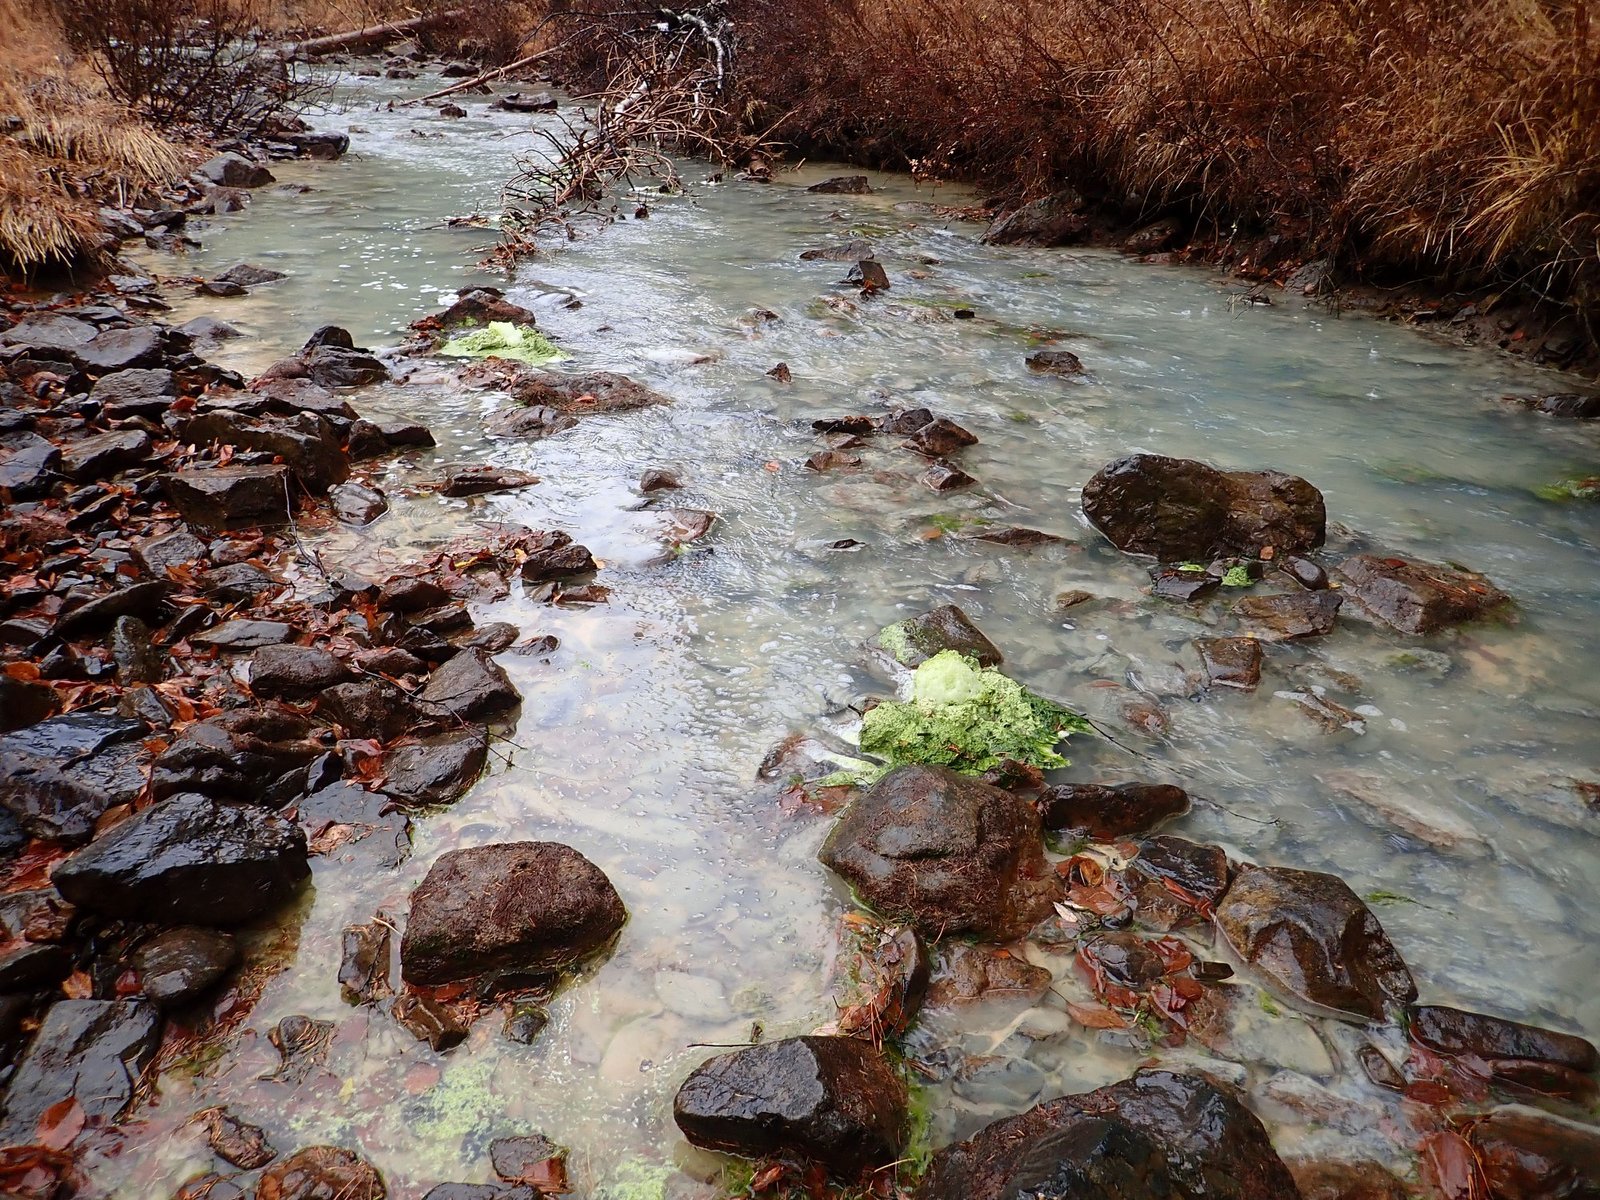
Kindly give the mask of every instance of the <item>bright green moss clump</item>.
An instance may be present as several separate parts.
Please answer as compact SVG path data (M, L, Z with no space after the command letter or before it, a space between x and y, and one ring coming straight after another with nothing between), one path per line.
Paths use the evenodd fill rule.
M438 350L441 355L457 357L492 357L515 360L533 365L539 365L567 358L559 348L531 326L521 326L508 322L490 322L486 327L452 338Z
M966 774L979 775L1008 759L1045 770L1068 764L1055 747L1067 733L1092 731L1086 718L1034 694L998 671L980 668L974 660L948 650L938 653L915 669L909 701L884 701L865 716L860 739L861 751L883 758L891 766L915 763L943 766Z

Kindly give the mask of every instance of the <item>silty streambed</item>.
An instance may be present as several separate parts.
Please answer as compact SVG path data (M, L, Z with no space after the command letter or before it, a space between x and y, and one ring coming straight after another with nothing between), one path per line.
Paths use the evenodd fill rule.
M561 639L554 654L501 656L524 698L519 722L467 798L416 823L414 854L393 871L353 853L316 858L314 887L282 924L249 939L265 991L240 1028L167 1069L116 1145L90 1164L93 1195L162 1196L213 1162L189 1114L218 1102L265 1128L278 1149L343 1144L377 1163L395 1196L489 1176L488 1141L537 1129L571 1148L574 1189L587 1196L657 1195L671 1167L712 1179L718 1160L687 1147L670 1120L672 1093L711 1045L810 1031L834 1016L826 979L850 896L814 859L830 818L785 810L756 767L789 732L849 732L850 705L893 688L860 645L882 625L945 602L959 603L1006 653L1008 674L1103 721L1126 748L1076 737L1066 779L1168 779L1207 799L1171 830L1253 860L1336 872L1369 900L1416 975L1423 997L1592 1035L1598 1030L1595 818L1571 781L1596 778L1592 720L1600 704L1600 528L1594 508L1539 499L1540 485L1595 470L1600 434L1507 410L1501 393L1560 390L1562 380L1361 318L1336 319L1296 304L1254 307L1206 272L1140 265L1104 251L995 250L923 206L969 198L878 175L867 197L806 194L828 171L812 165L769 186L701 181L687 198L647 197L653 215L548 251L508 286L580 368L620 370L671 397L671 406L596 418L545 442L491 441L481 419L502 397L449 385L436 370L353 397L362 412L424 419L441 443L382 471L394 510L370 527L320 536L327 559L375 575L494 520L565 529L602 559L607 604L540 606L517 595L474 614ZM493 234L444 222L493 208L530 118L483 112L455 121L385 103L439 86L428 79L364 84L322 126L360 126L347 160L285 167L246 213L214 221L188 260L146 259L161 274L209 273L243 259L290 273L236 301L178 300L177 320L206 311L239 324L250 336L201 351L251 374L330 321L386 346L451 290L484 276L471 263ZM1193 608L1149 598L1146 564L1112 550L1081 518L1078 489L1106 461L1137 449L1298 473L1326 493L1335 546L1366 545L1479 569L1517 598L1521 621L1416 641L1346 620L1327 638L1270 649L1258 692L1193 694L1191 638L1232 630L1226 595ZM380 911L402 923L410 890L445 849L520 838L569 842L607 871L632 914L613 954L565 987L531 1046L509 1042L492 1012L459 1048L439 1056L377 1009L344 1006L336 981L342 928ZM934 1140L941 1143L1036 1101L1126 1076L1146 1052L1071 1023L1064 1000L1088 995L1067 959L1027 949L1059 982L1031 1012L998 1004L927 1015L909 1047L928 1068ZM1352 1071L1350 1028L1269 1003L1250 1005L1224 1056L1196 1045L1158 1054L1243 1082L1285 1156L1358 1152L1409 1170L1410 1156L1383 1133L1395 1102ZM915 481L921 464L885 442L856 473L811 473L814 418L924 404L979 434L959 460L981 485L940 496ZM476 502L404 494L439 463L463 459L533 470L540 486ZM291 1013L335 1022L324 1067L299 1086L276 1079L268 1030ZM844 264L799 261L800 251L856 235L872 241L894 285L868 302L840 284ZM1088 366L1086 382L1031 374L1022 360L1050 332ZM1364 732L1325 733L1290 697L1315 688L1365 717ZM684 553L662 555L668 507L717 512L714 532ZM986 522L1044 529L1068 544L1026 551L963 538ZM650 465L678 470L687 487L645 508L633 484ZM1055 598L1076 588L1098 599L1063 612ZM788 386L764 374L782 360L794 373Z

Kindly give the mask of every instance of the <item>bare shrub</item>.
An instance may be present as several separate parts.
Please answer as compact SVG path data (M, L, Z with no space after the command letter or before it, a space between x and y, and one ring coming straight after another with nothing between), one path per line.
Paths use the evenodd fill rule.
M91 54L111 91L156 126L193 125L213 133L249 136L264 127L272 118L304 101L316 85L271 46L242 0L56 0L71 44L80 52Z

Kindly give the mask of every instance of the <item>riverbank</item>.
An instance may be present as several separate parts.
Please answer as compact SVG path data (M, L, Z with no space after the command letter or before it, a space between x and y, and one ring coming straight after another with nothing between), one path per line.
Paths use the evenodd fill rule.
M399 105L443 80L364 77L338 120L355 153L323 165L293 164L243 212L210 216L187 257L137 250L179 320L225 317L247 335L197 345L213 365L259 379L241 402L310 391L312 326L336 318L394 377L334 395L368 415L426 422L438 443L353 465L389 510L360 527L328 520L322 502L297 511L295 538L262 539L263 568L280 577L288 647L219 651L218 689L254 689L244 663L321 652L348 671L369 666L339 611L306 610L326 585L307 549L339 584L420 577L438 552L460 570L464 527L481 544L496 524L569 531L601 569L570 588L491 578L465 604L476 630L512 625L518 639L491 659L519 693L477 783L453 801L411 812L411 857L371 797L391 790L359 739L341 739L352 820L307 832L311 886L235 934L244 963L164 1021L177 1035L218 1022L216 1038L177 1039L119 1125L82 1131L90 1196L278 1186L298 1171L348 1195L410 1195L555 1170L533 1131L566 1148L569 1191L605 1200L742 1194L753 1172L678 1135L711 1141L688 1081L725 1048L758 1042L801 1070L794 1035L823 1040L898 1026L896 992L849 993L863 979L905 932L882 929L817 855L848 869L863 847L806 781L854 752L863 708L893 699L905 673L869 646L884 627L959 605L1019 684L1088 714L1115 739L1075 736L1045 806L1053 824L1130 809L1135 797L1074 784L1146 783L1133 823L1161 832L1041 844L1025 772L1001 794L972 781L949 786L1004 814L1007 844L1082 924L1056 913L1003 949L939 937L950 913L931 913L922 942L934 988L902 1047L912 1065L910 1176L932 1150L1068 1092L1125 1100L1127 1076L1154 1057L1182 1079L1161 1085L1218 1113L1234 1156L1287 1196L1282 1170L1359 1154L1411 1186L1424 1132L1443 1155L1516 1144L1527 1124L1445 1136L1432 1123L1458 1101L1472 1113L1513 1087L1588 1088L1581 1047L1548 1035L1520 1043L1512 1066L1440 1068L1428 1044L1301 1005L1395 1001L1413 981L1425 1001L1587 1033L1598 1026L1588 975L1591 764L1584 754L1595 705L1593 510L1534 494L1553 470L1593 459L1592 426L1544 420L1497 402L1542 378L1512 362L1455 353L1366 320L1326 321L1310 308L1255 305L1202 270L1153 268L1100 249L984 245L970 192L873 173L866 192L810 191L846 170L818 163L759 185L690 165L692 191L546 254L507 282L507 293L570 358L560 375L628 374L654 397L642 407L594 414L595 382L568 396L384 349L466 284L484 233L460 222L493 204L517 143L489 96L464 97L465 118ZM1327 569L1367 556L1467 563L1514 598L1520 621L1413 634L1367 617L1277 555L1200 572L1126 553L1087 484L1131 451L1290 471L1323 494ZM533 839L567 844L608 878L629 914L616 939L531 1010L438 991L377 947L413 921L458 853ZM1281 867L1318 873L1314 942L1349 917L1373 974L1352 991L1281 995L1270 964L1243 962L1222 982L1223 936L1145 873L1164 848L1185 896L1218 902L1216 863L1240 863L1253 886L1299 887ZM353 614L392 645L422 618L454 641L455 603L413 610L362 595ZM1164 1016L1120 988L1122 971L1169 1011L1199 985L1213 1020L1176 1045ZM432 486L452 463L518 475L515 489L461 499ZM242 262L285 273L226 298L192 291ZM358 677L291 705L318 732ZM144 982L101 968L92 1003L133 1003ZM231 418L206 461L240 463L250 423ZM1117 1145L1148 1136L1188 1158L1184 1130L1116 1126ZM1099 928L1097 907L1137 894L1134 930ZM601 937L617 919L604 887L578 892ZM98 434L103 415L67 406L64 443ZM866 246L888 290L845 280ZM1283 547L1317 522L1300 487ZM931 848L945 830L900 822L895 836ZM1451 1050L1465 1042L1418 1013L1420 1036ZM487 869L454 887L462 901L492 894ZM973 1190L948 1156L937 1179L963 1197ZM463 1019L417 1021L419 994ZM1211 541L1163 549L1210 566ZM857 1140L876 1154L897 1134L877 1126ZM885 1111L896 1085L867 1065ZM762 1170L768 1188L817 1181ZM119 962L123 946L100 941L84 951Z

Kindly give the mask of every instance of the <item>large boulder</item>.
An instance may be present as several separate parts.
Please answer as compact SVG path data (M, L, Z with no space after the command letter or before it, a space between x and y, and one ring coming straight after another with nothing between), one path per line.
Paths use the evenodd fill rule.
M1121 550L1172 560L1206 560L1219 555L1258 555L1269 546L1279 553L1305 551L1323 544L1326 532L1326 511L1322 494L1304 479L1275 471L1221 471L1202 462L1138 453L1108 464L1083 487L1082 502L1086 518Z
M952 650L974 659L983 667L997 666L1003 661L1001 652L973 623L964 611L953 603L885 627L877 636L876 645L903 666L913 669L942 651Z
M1049 911L1053 888L1042 853L1042 834L1038 814L1026 801L1000 789L942 768L909 764L892 770L849 806L821 848L819 859L853 885L866 902L886 915L909 922L928 938L967 932L986 938L1005 939L1026 931Z
M1203 1076L1152 1069L1095 1091L1063 1097L990 1125L966 1141L952 1145L934 1157L915 1200L1015 1200L1027 1196L1061 1197L1073 1200L1300 1200L1295 1182L1272 1145L1264 1127L1232 1091Z
M1069 189L1035 200L1003 216L992 223L981 239L987 244L1050 247L1072 244L1083 240L1088 235L1089 223L1084 214L1085 200L1078 192Z
M321 493L347 479L350 469L349 458L333 426L316 413L301 412L291 417L271 416L256 417L234 410L220 409L201 413L184 423L182 435L186 441L201 446L213 443L275 455L284 461L308 490Z
M453 850L440 857L412 896L410 916L401 946L402 975L413 984L434 985L499 973L535 974L556 971L578 962L606 944L622 926L627 916L622 900L604 873L570 846L545 842L518 842Z
M846 1037L807 1036L760 1044L712 1058L692 1072L676 1095L673 1118L688 1139L697 1146L753 1157L782 1154L816 1162L844 1179L896 1161L905 1140L907 1090L880 1051L869 1040Z
M1373 555L1356 555L1341 562L1339 569L1344 593L1362 610L1395 629L1408 634L1430 634L1443 628L1486 616L1509 605L1511 598L1481 575L1441 565Z
M104 916L164 923L215 926L238 924L268 912L290 899L309 874L305 836L295 824L257 809L223 804L202 795L186 794L161 802L123 823L56 867L51 881L69 902Z
M1418 992L1407 966L1370 909L1343 881L1333 875L1279 867L1242 867L1216 911L1216 923L1237 953L1286 992L1309 1003L1381 1022L1415 1000Z
M1600 1200L1600 1131L1525 1109L1501 1109L1467 1123L1465 1134L1474 1151L1493 1200Z
M61 1000L52 1005L12 1076L4 1100L4 1117L0 1124L0 1145L32 1145L44 1115L53 1105L75 1098L88 1120L110 1122L127 1106L143 1073L155 1055L160 1043L160 1021L154 1007L139 1001Z

